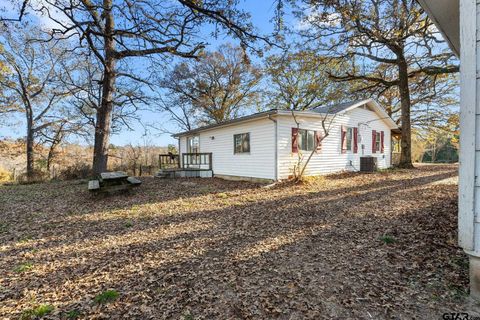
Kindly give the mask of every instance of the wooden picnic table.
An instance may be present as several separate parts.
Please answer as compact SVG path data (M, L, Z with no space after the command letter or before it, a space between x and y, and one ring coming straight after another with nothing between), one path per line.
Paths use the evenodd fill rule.
M141 181L133 177L130 177L124 172L117 171L119 172L105 172L101 173L98 179L93 180L89 181L88 189L91 191L114 192L117 191L126 190L141 184Z

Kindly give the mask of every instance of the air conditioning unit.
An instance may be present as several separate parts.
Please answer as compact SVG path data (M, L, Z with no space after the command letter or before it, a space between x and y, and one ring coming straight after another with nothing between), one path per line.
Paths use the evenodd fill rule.
M364 157L360 157L360 171L363 172L375 172L377 169L377 158L375 157L370 156L366 156Z

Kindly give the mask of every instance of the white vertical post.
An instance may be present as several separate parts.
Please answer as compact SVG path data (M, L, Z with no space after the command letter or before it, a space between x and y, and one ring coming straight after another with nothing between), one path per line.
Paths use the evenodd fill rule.
M475 218L475 189L476 146L476 132L477 96L476 91L477 73L476 48L477 44L476 29L476 9L477 5L475 0L462 0L460 3L460 17L461 61L460 71L461 73L461 100L460 123L461 132L460 137L460 151L459 160L460 164L459 173L459 210L458 217L459 245L466 250L471 251L475 250L474 232Z
M477 88L480 84L479 76L480 72L480 40L477 34L478 25L477 12L480 7L476 0L461 0L460 5L460 29L461 65L460 69L461 75L460 146L459 189L459 201L458 224L459 244L469 256L470 295L480 300L480 189L480 182L477 178L480 172L480 102Z

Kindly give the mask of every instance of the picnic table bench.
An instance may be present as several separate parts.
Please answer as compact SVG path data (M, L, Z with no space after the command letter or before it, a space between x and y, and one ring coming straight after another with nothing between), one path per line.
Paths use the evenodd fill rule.
M135 186L139 186L142 182L134 177L130 177L124 172L104 172L96 179L89 181L88 186L89 191L115 192L116 191L127 190Z

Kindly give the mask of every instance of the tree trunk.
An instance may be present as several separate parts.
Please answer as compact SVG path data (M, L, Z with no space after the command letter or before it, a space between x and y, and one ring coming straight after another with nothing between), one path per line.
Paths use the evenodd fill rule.
M411 129L410 114L411 104L409 88L408 75L408 66L406 61L403 57L398 59L400 60L398 67L399 71L399 87L401 102L401 151L400 158L399 167L404 168L413 168L412 160L411 155Z
M102 97L101 104L97 111L96 117L95 134L93 165L93 174L99 174L107 170L109 140L111 132L111 124L113 108L113 100L116 76L115 67L116 60L115 55L115 46L113 34L114 24L113 15L111 11L112 4L112 0L104 0L105 28L105 41L104 45L105 51L105 62L102 89Z
M26 144L27 166L26 168L27 180L31 181L34 176L34 152L33 147L34 143L33 128L33 120L29 112L27 112L27 127Z

